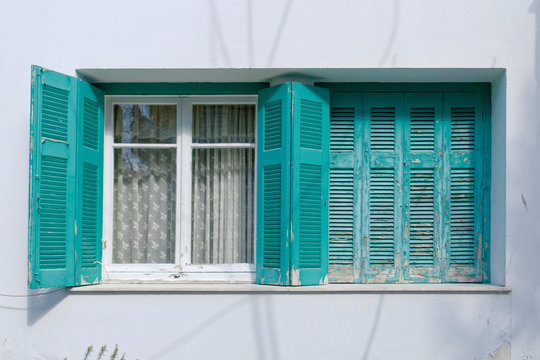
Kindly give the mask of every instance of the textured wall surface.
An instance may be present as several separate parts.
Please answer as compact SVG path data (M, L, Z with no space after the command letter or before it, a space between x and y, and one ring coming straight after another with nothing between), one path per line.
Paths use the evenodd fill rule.
M132 358L149 359L249 359L469 359L508 358L506 339L511 343L511 359L540 359L540 278L536 269L540 252L540 193L538 189L540 170L540 95L538 84L540 59L538 14L540 7L536 0L384 1L218 1L31 1L21 2L6 0L0 1L0 199L0 294L27 294L28 147L31 63L71 75L80 68L343 68L506 68L506 73L493 81L493 217L492 236L497 243L492 252L493 283L512 286L511 294L428 294L424 293L324 294L66 294L63 290L47 296L17 298L0 296L0 359L79 359L88 345L116 344ZM416 81L431 81L419 76ZM504 349L494 354L502 344Z

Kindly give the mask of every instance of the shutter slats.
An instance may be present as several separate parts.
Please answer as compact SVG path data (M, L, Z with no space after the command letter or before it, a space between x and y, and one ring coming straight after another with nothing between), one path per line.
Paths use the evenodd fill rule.
M82 208L82 240L81 263L83 268L92 268L97 267L97 248L99 241L97 235L99 232L97 219L99 214L98 207L99 202L98 195L98 188L96 185L98 181L98 167L91 164L84 163L83 168Z
M435 141L435 108L425 107L427 108L411 108L410 115L410 150L413 152L430 152L434 151Z
M451 107L451 151L473 151L475 148L475 107Z
M395 145L395 108L391 107L372 107L370 115L371 124L370 131L370 146L371 151L394 151Z
M332 107L330 110L330 149L331 153L348 153L354 152L354 107L344 108L340 108Z
M282 132L282 100L276 100L264 105L265 110L264 113L264 150L267 151L281 148L282 142L281 136Z
M281 205L282 201L281 196L281 166L277 164L264 167L263 174L263 224L263 250L264 254L263 259L263 266L271 268L280 268L281 249Z
M410 249L409 258L409 262L411 266L434 266L434 208L435 204L434 199L434 174L433 169L411 169L410 188L410 208L409 245Z
M369 191L370 196L369 205L369 261L370 265L375 265L394 266L394 245L395 241L394 234L394 222L395 218L394 213L394 169L374 169L372 168L370 172Z
M452 169L451 174L451 218L450 251L450 263L458 265L474 265L476 244L475 237L475 198L474 169Z

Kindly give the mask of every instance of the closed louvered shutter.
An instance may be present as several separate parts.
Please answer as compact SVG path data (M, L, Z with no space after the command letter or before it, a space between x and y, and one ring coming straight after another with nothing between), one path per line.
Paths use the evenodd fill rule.
M489 279L489 222L489 167L485 158L488 154L486 140L489 135L487 122L483 113L484 95L479 92L360 92L356 93L333 93L331 104L330 174L329 195L329 276L331 282L479 282Z
M407 93L405 97L404 126L404 162L404 199L405 204L404 215L403 253L404 261L404 276L405 280L422 281L434 281L431 279L440 277L440 260L442 244L441 237L442 215L443 217L442 205L444 190L444 176L442 164L442 155L443 151L442 142L442 93Z
M401 261L400 257L402 232L402 188L403 180L402 176L403 154L402 136L403 126L403 99L402 94L366 93L364 97L363 128L363 144L367 150L363 152L362 167L362 176L365 183L363 187L362 218L362 239L364 239L364 256L365 282L396 281L399 275L396 270L400 268Z
M487 255L482 253L487 250L487 239L482 238L488 235L483 229L483 219L486 215L487 210L483 207L484 179L484 149L484 124L482 110L482 96L478 93L454 93L445 95L444 117L446 121L446 136L450 150L449 159L449 170L447 174L447 186L449 190L449 200L446 205L449 216L446 220L447 226L446 232L449 240L449 245L447 249L447 277L449 281L470 281L475 282L482 281L482 261Z
M92 122L91 127L97 126L96 130L86 127L86 132L93 134L86 137L87 145L94 146L95 155L79 153L78 132L84 128L82 111L79 112L85 90L80 90L83 82L77 79L35 66L32 66L32 92L30 138L30 173L29 210L29 284L31 288L62 286L74 286L84 282L76 277L80 262L87 258L90 240L86 236L84 248L75 237L82 233L79 225L83 224L82 232L88 234L92 232L92 249L94 262L100 262L101 226L101 185L102 171L101 166L102 154L102 130L98 130L102 124L102 107L103 95L98 93L89 99L96 103L96 107L91 109L84 107L99 120ZM94 266L93 271L97 277L101 271L101 266ZM86 216L84 222L80 216Z
M360 203L358 197L360 187L355 175L358 170L355 158L355 152L360 145L356 143L360 130L360 119L362 110L361 103L361 95L341 93L331 97L330 120L329 214L329 282L358 282L359 270L357 233L359 229L359 224L356 220L359 216L358 207Z
M291 115L292 87L288 82L281 85L260 91L258 99L258 122L257 177L258 181L257 194L257 267L256 276L258 284L289 285L289 263L290 207Z
M329 134L329 94L328 90L305 85L293 82L292 156L291 193L292 204L291 213L292 217L291 268L291 285L314 285L327 283L328 261L328 160Z

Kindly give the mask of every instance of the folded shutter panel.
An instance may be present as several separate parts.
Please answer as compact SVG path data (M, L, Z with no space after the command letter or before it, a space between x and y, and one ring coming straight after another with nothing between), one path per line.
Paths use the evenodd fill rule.
M364 149L362 161L362 209L361 232L363 251L366 255L363 260L365 282L394 282L399 280L401 265L402 211L402 168L403 94L365 93L364 100L362 143Z
M292 155L291 194L292 203L291 212L292 217L291 250L291 285L315 285L327 283L328 263L328 170L329 124L329 90L293 83Z
M29 227L29 288L81 285L99 281L101 256L102 183L103 139L103 93L81 80L38 67L32 66L32 86L30 152Z
M38 67L32 66L32 87L30 152L29 233L29 284L31 288L75 285L74 268L74 235L75 203L76 129L77 79Z
M449 200L446 204L448 215L445 220L447 225L446 232L449 242L446 258L447 281L470 282L482 281L482 246L484 242L482 238L483 230L483 195L484 191L483 178L483 118L482 95L478 93L446 93L444 99L445 104L444 110L446 137L449 142L447 146L450 150L448 161L447 185L449 190Z
M441 238L442 212L441 204L444 197L444 176L442 164L442 93L405 93L404 146L404 203L405 201L403 243L404 251L404 274L405 280L420 282L439 281L440 273L439 269L441 252L443 246Z
M330 118L329 202L329 282L357 282L359 275L359 226L358 222L360 201L358 196L360 188L357 180L358 168L355 152L361 153L360 144L356 142L359 137L361 110L361 94L336 93L331 95Z
M292 91L291 84L287 83L259 91L258 108L257 182L257 264L256 279L258 284L289 285L289 245L290 223L290 161L291 157L290 148L291 109Z
M79 120L77 150L77 223L76 246L76 285L82 285L96 283L101 280L102 224L102 184L103 162L103 104L104 96L102 91L80 80L78 95L79 102L78 107L78 116Z

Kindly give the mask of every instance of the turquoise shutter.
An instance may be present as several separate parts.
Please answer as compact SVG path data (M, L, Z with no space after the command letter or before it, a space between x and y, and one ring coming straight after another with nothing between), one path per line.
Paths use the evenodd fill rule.
M289 285L289 245L290 223L290 168L291 162L290 142L292 89L291 84L287 83L259 91L258 104L257 186L257 249L256 280L258 284Z
M329 181L329 282L359 282L360 265L359 232L359 205L360 182L356 181L359 169L356 153L361 153L361 143L356 141L360 136L360 121L362 110L362 94L346 93L335 93L331 95L330 108L330 140Z
M103 103L104 95L102 91L80 80L78 95L77 162L77 214L75 251L76 255L76 285L82 285L96 283L101 280L102 224L102 184L103 162Z
M76 271L82 250L76 250L77 242L77 224L85 223L79 218L84 211L79 193L82 189L82 184L89 185L77 161L84 158L85 153L79 153L78 139L82 121L80 109L83 81L36 66L32 66L32 90L30 140L29 207L29 287L34 288L60 286L74 286L83 281L76 279ZM95 213L101 216L101 187L96 197ZM99 144L98 152L102 152L102 133L96 130ZM95 176L100 183L102 175L100 168ZM102 106L98 105L98 117L102 116ZM95 221L100 224L102 219L96 217ZM102 94L97 103L102 104ZM96 256L96 261L102 260Z
M489 167L485 170L483 161L484 147L484 125L482 99L481 93L445 93L444 100L445 133L446 148L450 150L445 161L447 172L446 176L449 199L446 203L445 234L449 243L446 256L445 268L447 281L454 282L482 282L482 265L489 251L486 246L489 231L483 231L484 221L487 216L487 210L484 206L484 194L487 186L484 182L484 170L489 172Z
M329 90L293 83L292 157L292 178L291 190L292 206L291 211L292 219L291 248L291 285L315 285L327 283L328 263L328 182L329 114Z
M403 148L402 134L403 130L403 95L395 93L365 93L364 100L362 143L364 150L362 154L362 205L361 234L364 257L363 256L364 282L398 282L401 270L402 232L402 223Z
M445 150L442 145L442 93L405 93L404 128L404 203L403 256L404 276L405 280L419 282L440 281L440 267L442 251L444 246L441 235L443 212L442 204L446 190L444 183L444 169L442 165L442 158Z

